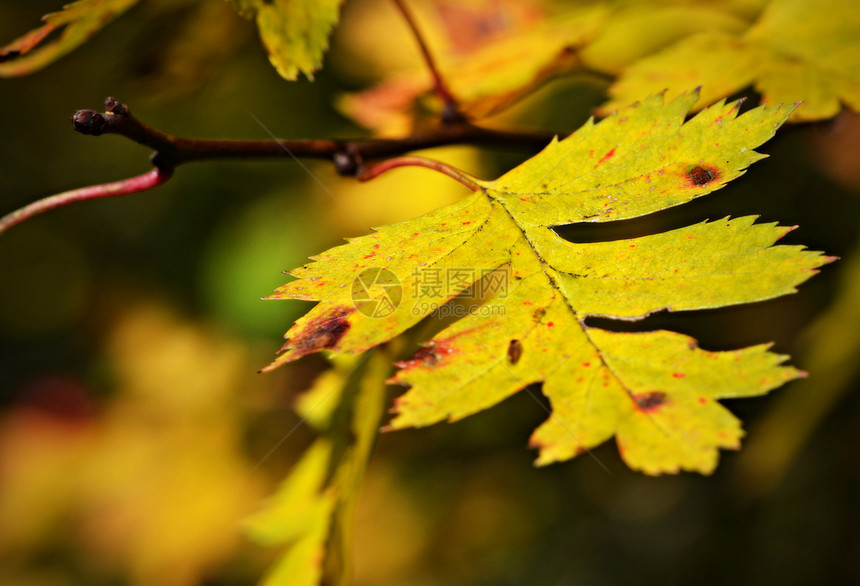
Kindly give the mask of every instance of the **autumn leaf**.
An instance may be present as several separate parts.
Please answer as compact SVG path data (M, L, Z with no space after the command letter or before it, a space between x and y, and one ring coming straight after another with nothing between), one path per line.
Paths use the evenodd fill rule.
M283 546L284 552L262 583L266 586L313 586L323 583L349 584L354 510L383 414L386 394L385 381L391 369L390 358L382 351L360 357L343 357L335 362L334 368L324 373L298 401L297 410L304 420L323 435L304 454L272 499L259 511L245 521L249 535L260 544L271 547ZM325 580L326 576L339 573L339 579Z
M719 32L705 32L687 38L661 52L633 64L610 89L611 99L599 109L603 114L627 105L639 96L668 89L670 98L696 85L702 85L701 105L706 105L753 84L765 103L789 103L803 100L804 104L792 114L790 121L805 121L829 118L839 113L842 102L855 110L860 110L860 12L853 0L781 0L769 4L759 20L742 35Z
M295 80L301 72L312 80L314 71L321 67L324 53L328 47L329 36L338 19L341 0L228 0L245 18L255 18L260 34L261 39L268 52L270 61L281 76L288 80Z
M421 21L436 49L440 68L464 113L475 118L482 118L502 111L554 77L586 71L615 75L632 63L694 33L705 31L740 33L749 28L749 22L732 11L732 5L671 3L647 1L628 3L601 2L548 5L520 0L476 0L468 3L435 2L424 8ZM359 123L380 133L393 135L408 129L417 111L416 102L438 111L442 106L426 98L433 86L421 62L417 60L408 68L388 66L394 72L367 90L345 96L339 102L340 109ZM357 40L351 43L360 51L361 43ZM390 60L385 51L379 59Z
M738 422L717 399L761 394L801 375L762 345L726 353L700 350L693 339L673 332L615 333L586 325L589 315L638 320L654 312L702 309L763 300L789 293L830 259L796 246L771 246L791 228L755 223L752 217L706 222L665 233L623 240L582 244L562 240L551 226L577 222L603 222L641 216L683 203L717 190L763 156L752 149L769 139L790 114L791 106L760 107L737 117L739 102L715 105L685 123L683 119L698 96L693 92L664 105L660 95L597 123L591 121L563 141L553 141L544 151L494 182L477 181L473 195L415 219L383 228L312 258L316 261L290 272L298 279L279 288L269 299L296 298L321 302L289 329L281 354L268 369L323 349L355 354L395 337L482 277L496 280L495 297L436 336L410 360L403 362L394 381L411 387L397 402L392 428L428 425L443 420L456 420L485 409L530 384L540 382L553 410L551 418L535 432L531 443L540 449L538 464L567 459L614 436L628 465L651 474L687 469L708 473L715 468L719 448L737 448L742 433ZM428 287L429 275L460 279L445 286ZM376 286L355 296L355 283Z
M647 1L617 4L614 10L604 21L598 35L581 50L582 61L592 68L615 76L639 60L693 34L705 32L743 33L749 26L749 22L731 11L732 7L722 3L670 3Z
M462 5L442 2L424 7L422 22L431 38L451 39L437 42L439 65L465 114L479 118L501 111L554 76L570 70L580 63L576 50L594 36L607 14L604 5L567 6L566 10L548 14L532 3L515 0L492 2L480 0ZM419 59L409 69L395 73L369 89L343 97L339 104L341 110L361 124L386 134L392 134L405 128L404 119L411 124L413 104L431 93L432 81ZM395 21L391 26L403 26Z
M76 48L85 42L102 28L137 3L139 0L79 0L64 7L62 11L49 14L43 17L44 24L0 49L0 77L10 77L28 74L43 68ZM61 29L59 37L46 45L38 46L51 33Z
M256 541L270 547L288 545L285 553L261 583L265 585L292 584L299 586L314 586L320 583L323 571L325 544L329 534L332 513L337 499L332 488L325 489L325 481L332 450L331 442L321 439L309 448L278 491L270 500L264 509L246 520L247 533Z

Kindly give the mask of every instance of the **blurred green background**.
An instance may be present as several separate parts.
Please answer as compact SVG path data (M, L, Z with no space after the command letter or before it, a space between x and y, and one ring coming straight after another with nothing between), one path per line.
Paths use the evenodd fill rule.
M423 170L404 170L365 185L337 177L328 164L308 163L326 190L290 162L214 162L183 165L168 184L141 195L83 203L38 217L0 236L0 583L10 585L253 584L276 554L253 545L242 535L241 519L258 508L313 437L303 426L258 465L297 422L291 402L327 364L315 355L268 375L255 373L271 359L290 323L308 307L298 302L259 301L286 280L281 272L366 227L406 219L464 195L461 186ZM761 214L761 220L801 226L784 240L844 257L789 297L742 307L654 317L644 327L668 327L697 337L705 349L725 349L771 341L811 376L764 397L728 403L750 432L745 450L724 454L714 476L645 477L625 469L612 444L593 452L611 473L588 457L536 470L526 439L547 414L525 393L456 424L381 435L357 514L355 584L438 585L794 584L860 582L860 403L856 392L860 359L860 197L860 123L853 113L826 123L787 128L761 150L771 155L740 180L710 197L624 229L639 233L733 215ZM28 78L0 80L0 214L60 190L126 178L148 170L147 149L116 136L88 137L75 133L68 118L78 108L100 109L106 95L117 96L143 121L176 135L218 138L298 138L359 136L364 132L335 111L335 98L369 79L352 41L336 34L326 67L313 81L284 82L269 65L253 28L222 2L151 0L134 8L76 52ZM566 132L581 125L606 88L575 78L552 82L497 123ZM0 44L27 31L59 2L1 0ZM525 153L502 155L457 148L432 153L485 178L523 161ZM344 26L360 30L362 13L347 2ZM358 217L345 213L330 191Z

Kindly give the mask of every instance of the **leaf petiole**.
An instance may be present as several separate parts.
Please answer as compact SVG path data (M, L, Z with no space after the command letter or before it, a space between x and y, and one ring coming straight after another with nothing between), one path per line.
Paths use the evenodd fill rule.
M144 174L115 182L84 187L64 192L43 198L10 213L0 218L0 234L12 227L44 212L77 202L100 198L121 196L148 190L158 186L169 180L173 173L172 168L165 168L157 167Z
M474 177L459 169L441 161L419 156L404 156L390 159L373 165L365 167L358 171L357 178L361 181L368 181L388 171L399 167L414 166L423 167L437 171L448 176L462 184L471 190L476 191L481 188L481 183Z

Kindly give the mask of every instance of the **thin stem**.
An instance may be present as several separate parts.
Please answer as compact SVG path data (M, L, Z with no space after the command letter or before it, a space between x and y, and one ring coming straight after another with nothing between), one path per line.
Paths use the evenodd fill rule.
M426 65L433 78L434 88L437 97L443 102L444 106L442 117L443 123L452 124L467 121L466 117L460 110L459 104L448 87L438 68L425 40L411 12L407 7L404 0L393 0L410 29L419 47Z
M476 178L456 168L441 161L419 156L405 156L387 160L369 167L364 167L358 175L359 181L367 181L395 168L410 166L418 166L428 168L442 173L454 179L473 191L480 189L481 185Z
M168 168L155 168L141 175L115 182L90 186L68 191L41 199L0 218L0 234L14 226L41 213L76 202L108 197L115 197L149 190L167 181L172 175L172 170Z
M515 147L539 150L552 140L552 134L499 131L474 125L466 121L396 139L323 140L216 140L181 138L151 127L135 118L126 106L113 98L107 98L105 113L88 110L78 110L72 118L76 130L86 135L118 134L154 149L153 164L162 167L174 167L185 162L218 159L255 158L310 158L332 160L342 175L353 176L365 161L408 153L417 150L439 146L457 144L497 147Z
M105 101L106 111L102 113L91 110L79 110L71 117L76 130L86 135L117 134L154 149L151 160L156 169L143 175L118 182L81 188L45 198L0 218L0 233L23 221L50 209L83 200L123 195L148 190L169 179L175 167L185 162L218 159L259 158L311 158L331 160L341 175L368 179L398 166L413 165L423 166L445 173L472 189L479 188L474 178L444 163L418 157L402 157L368 168L365 163L370 160L400 155L422 149L454 144L492 147L521 148L538 152L554 138L552 134L502 131L481 127L464 120L421 133L393 139L335 140L261 140L257 141L192 139L177 137L151 127L132 116L127 106L112 97Z

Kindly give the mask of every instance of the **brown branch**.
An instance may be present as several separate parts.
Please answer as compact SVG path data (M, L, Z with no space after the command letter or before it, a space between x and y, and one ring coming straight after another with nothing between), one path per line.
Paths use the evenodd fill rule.
M520 148L537 151L547 145L553 138L553 134L500 131L477 126L465 121L395 139L328 140L324 139L300 140L215 140L182 138L171 135L151 127L132 116L127 106L112 97L105 101L106 111L101 113L90 110L79 110L71 117L76 130L86 135L118 134L154 149L152 161L156 167L171 168L186 162L217 159L258 158L305 158L331 160L342 175L355 177L366 161L405 154L422 149L453 144L495 147Z
M392 0L401 13L412 33L419 47L426 65L432 76L436 95L443 103L442 120L444 124L456 124L465 122L467 118L461 111L458 103L444 80L415 19L403 0Z
M464 177L468 176L443 163L412 157L401 157L381 166L367 167L366 161L388 157L395 157L422 149L453 144L495 147L512 147L538 151L549 143L554 136L549 134L500 131L476 126L465 120L442 126L436 129L396 139L332 140L213 140L181 138L163 132L136 119L125 105L110 96L105 103L106 111L78 110L72 117L75 129L85 135L117 134L154 149L151 161L155 169L143 175L116 182L85 187L44 198L0 218L0 233L34 216L55 208L84 200L130 194L152 189L169 179L175 167L186 162L219 159L257 158L310 158L331 160L340 174L366 180L391 168L408 165L422 165L444 173L474 188Z

